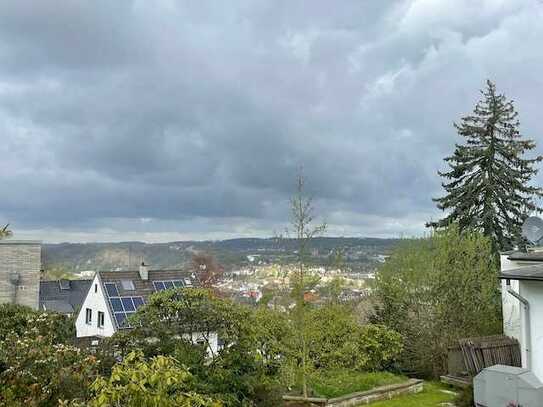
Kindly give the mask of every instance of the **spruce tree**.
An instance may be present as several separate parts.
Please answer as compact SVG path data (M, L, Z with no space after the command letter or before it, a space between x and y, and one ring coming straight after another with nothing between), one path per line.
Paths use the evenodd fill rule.
M520 243L522 224L531 211L542 212L534 199L543 196L542 188L530 185L531 178L538 172L534 165L543 159L541 155L531 159L523 157L526 152L535 148L535 142L520 135L518 116L511 101L502 94L497 94L495 84L487 80L487 88L482 92L482 100L477 103L473 114L462 118L460 124L453 124L458 132L466 141L462 144L457 144L453 155L445 158L450 170L437 173L446 180L441 184L447 193L444 197L433 199L439 208L450 213L438 222L429 222L426 226L443 227L456 222L460 229L474 229L491 238L494 250L507 250Z

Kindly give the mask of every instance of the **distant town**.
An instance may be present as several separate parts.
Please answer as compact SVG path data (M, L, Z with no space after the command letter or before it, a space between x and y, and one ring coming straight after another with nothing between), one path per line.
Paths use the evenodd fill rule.
M288 307L292 301L285 298L277 299L277 292L287 294L290 286L289 277L297 259L296 246L294 240L275 238L262 239L236 239L220 241L195 241L162 243L156 244L136 242L71 244L44 244L42 249L43 261L42 279L59 278L84 280L92 278L96 271L122 271L135 270L143 260L154 269L189 269L193 256L198 253L204 253L214 258L221 270L221 276L215 287L225 295L242 303L255 304L263 300L279 307ZM318 303L328 301L331 294L328 286L335 280L341 279L341 292L333 294L346 301L359 300L367 296L371 288L369 282L374 279L377 266L382 263L398 243L398 239L323 237L314 239L308 260L312 274L320 280L311 291L311 301Z

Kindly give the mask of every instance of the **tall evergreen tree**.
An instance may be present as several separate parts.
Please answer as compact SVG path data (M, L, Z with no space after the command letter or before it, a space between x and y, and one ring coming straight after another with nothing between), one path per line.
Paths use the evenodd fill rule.
M512 102L502 94L497 94L495 84L488 80L486 89L481 92L483 99L477 103L473 114L462 118L460 124L454 124L460 136L465 138L465 144L457 144L453 155L444 159L450 167L448 172L437 172L446 180L441 184L447 193L444 197L433 199L439 209L450 211L447 216L436 222L429 222L426 226L443 227L453 223L458 223L460 230L470 228L481 232L491 238L494 250L508 250L521 241L521 229L524 221L531 211L542 212L534 199L543 196L542 188L529 185L532 178L537 172L535 164L543 159L542 155L531 159L523 157L526 152L535 148L535 141L523 138L519 132L519 122Z

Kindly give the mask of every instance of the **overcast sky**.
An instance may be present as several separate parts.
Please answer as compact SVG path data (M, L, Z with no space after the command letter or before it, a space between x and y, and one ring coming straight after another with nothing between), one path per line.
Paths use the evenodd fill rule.
M459 140L451 124L472 110L487 77L497 82L498 89L516 102L524 134L539 141L538 152L543 150L542 102L543 98L543 2L535 0L398 0L308 1L278 0L218 1L86 1L20 0L0 3L0 223L10 222L17 237L53 241L162 241L272 235L282 231L288 218L288 197L293 193L297 169L302 165L319 215L329 223L329 235L393 237L424 234L424 222L440 215L430 198L441 195L440 181L436 173Z

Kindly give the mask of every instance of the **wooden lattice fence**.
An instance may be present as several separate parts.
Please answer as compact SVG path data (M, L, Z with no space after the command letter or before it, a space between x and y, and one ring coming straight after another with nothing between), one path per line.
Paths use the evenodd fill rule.
M458 341L463 358L465 370L471 377L476 375L485 368L498 364L521 367L521 355L519 343L516 339L502 335L497 335L493 336L462 339Z

